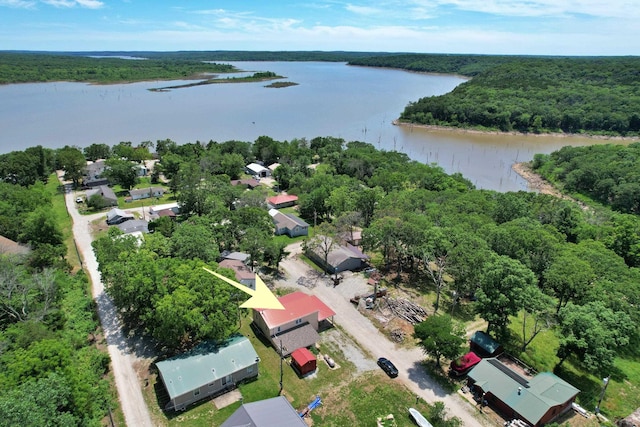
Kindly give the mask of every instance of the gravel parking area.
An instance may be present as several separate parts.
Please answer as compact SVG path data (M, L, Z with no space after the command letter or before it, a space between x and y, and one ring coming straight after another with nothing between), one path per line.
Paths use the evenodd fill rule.
M360 273L341 273L345 279L335 288L331 280L319 274L299 258L302 243L296 243L286 247L290 255L279 264L284 273L282 277L272 283L276 287L295 289L317 296L335 312L334 323L340 327L335 330L322 332L323 339L329 340L337 346L350 361L363 370L377 369L376 359L380 357L386 357L393 361L399 371L398 380L402 382L413 392L428 402L444 401L448 414L459 417L465 427L491 425L491 423L476 413L475 409L456 394L449 394L430 378L421 365L424 358L422 351L416 347L409 349L399 347L382 334L370 320L357 310L350 300L354 296L373 292L372 287L367 284L367 279Z

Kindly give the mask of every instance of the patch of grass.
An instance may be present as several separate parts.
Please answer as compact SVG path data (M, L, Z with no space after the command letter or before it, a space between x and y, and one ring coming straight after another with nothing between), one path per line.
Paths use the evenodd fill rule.
M546 330L540 333L531 343L524 352L520 352L522 328L522 315L511 319L510 330L512 339L506 347L508 352L514 355L540 372L547 371L553 372L580 390L576 401L586 409L590 411L594 410L602 391L602 378L611 375L604 398L601 404L601 412L610 419L624 418L640 407L640 360L632 356L616 359L614 372L603 372L601 377L584 371L575 358L568 358L559 369L555 369L558 360L556 353L560 341L553 330Z
M558 338L553 330L545 330L539 333L528 346L525 352L520 351L522 343L522 326L523 318L521 314L517 317L512 317L509 329L511 334L511 338L508 343L503 343L508 352L517 357L535 369L540 372L547 371L552 371L559 360L556 355L559 344ZM533 326L533 320L529 318L527 321L528 328ZM531 334L530 328L527 333Z
M342 354L338 347L328 342L319 344L318 354L330 354L339 368L331 370L319 356L317 374L306 378L300 378L291 367L288 359L283 360L282 367L283 394L297 411L301 411L318 395L322 400L322 405L311 412L310 416L315 425L341 427L347 425L375 425L376 418L393 414L398 427L414 426L408 415L408 407L414 407L428 415L430 406L421 399L417 403L415 395L397 380L391 379L378 370L358 374L355 366ZM245 403L276 397L280 389L280 357L264 338L256 334L250 325L250 317L247 312L243 317L240 332L249 338L260 358L258 379L238 386ZM163 386L158 383L159 379L155 374L150 376L150 386L144 389L145 397L153 414L154 422L160 426L214 426L222 424L242 403L237 402L225 408L217 409L212 401L205 401L188 409L183 413L164 413L161 409L155 393L163 393Z
M65 243L67 250L66 259L71 266L73 271L77 271L80 267L80 259L79 254L76 248L72 229L73 223L67 210L65 198L64 189L57 177L56 173L52 173L49 177L48 181L46 185L46 190L52 195L52 210L58 224L63 234Z

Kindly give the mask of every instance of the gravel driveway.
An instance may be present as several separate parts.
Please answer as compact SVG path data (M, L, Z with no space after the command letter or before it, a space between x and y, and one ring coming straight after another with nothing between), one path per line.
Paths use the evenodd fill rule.
M84 216L79 213L75 201L76 195L71 190L65 194L67 209L73 221L73 235L85 270L91 279L93 297L97 304L97 309L107 344L120 403L127 425L139 427L152 427L153 424L141 390L141 381L134 368L134 363L138 361L138 357L133 350L139 351L138 347L132 347L122 332L121 325L111 298L105 293L98 268L98 264L91 245L93 238L91 231L91 223L97 219L106 217L104 213Z
M424 356L419 348L406 349L398 347L377 329L370 320L361 314L349 300L354 296L373 291L362 275L348 272L342 273L345 279L335 289L328 279L317 278L317 274L297 256L301 251L301 243L295 243L286 247L290 255L280 263L280 267L285 273L285 277L273 283L278 287L295 288L307 293L316 295L335 312L334 323L338 324L352 337L357 341L362 350L354 351L346 346L346 358L355 357L354 363L373 369L377 368L375 361L378 357L386 357L393 361L399 371L399 379L413 392L428 402L443 401L446 406L448 415L459 417L465 427L484 426L492 425L486 420L479 418L475 409L457 394L449 394L433 381L421 366ZM303 281L307 286L297 284L300 277L317 279Z

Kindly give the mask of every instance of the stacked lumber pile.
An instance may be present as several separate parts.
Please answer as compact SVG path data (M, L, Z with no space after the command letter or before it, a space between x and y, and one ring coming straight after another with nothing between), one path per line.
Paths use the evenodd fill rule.
M423 321L428 317L426 310L420 306L406 299L400 299L386 298L387 305L391 310L394 315L407 321L414 325Z

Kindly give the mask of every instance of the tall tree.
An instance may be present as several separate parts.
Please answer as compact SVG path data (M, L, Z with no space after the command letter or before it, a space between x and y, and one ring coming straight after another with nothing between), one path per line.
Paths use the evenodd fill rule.
M449 359L454 359L460 355L462 350L462 346L466 341L464 328L456 324L450 316L446 314L430 316L424 321L415 325L413 337L421 341L417 344L421 347L425 354L434 358L436 362L436 366L440 369L440 361L442 357Z
M335 227L329 223L323 223L315 228L313 237L304 241L305 251L311 251L321 256L324 264L323 269L327 272L331 272L328 260L330 254L334 249L337 246L335 232Z
M111 157L111 150L110 146L106 144L102 144L94 143L84 148L83 153L87 160L94 161L101 159L107 159Z
M521 352L524 352L528 346L538 335L542 331L548 329L556 322L553 313L553 302L551 297L545 294L536 286L529 286L524 290L522 311L523 315L522 326L522 341ZM533 318L533 324L528 323L529 318Z
M445 233L451 235L451 229L446 232L438 227L433 227L424 234L426 238L422 245L421 256L424 268L436 288L436 299L434 303L434 313L439 310L441 293L446 285L445 276L446 270L449 266L448 257L453 247L452 243L445 235Z
M111 158L106 160L106 167L103 175L108 178L112 184L117 184L128 190L134 187L139 181L137 170L135 166L131 161L118 158Z
M80 149L74 147L66 146L56 151L56 167L64 171L65 175L64 174L65 179L73 181L74 185L78 185L84 173L86 166L86 160Z
M488 323L488 332L495 330L498 335L504 335L509 322L509 317L516 315L523 305L527 289L536 285L536 280L533 272L518 261L505 256L493 255L483 270L479 288L477 292L477 311Z
M592 285L596 277L592 268L589 263L579 258L572 249L566 249L560 254L543 274L545 287L553 292L557 299L556 313L569 302L573 302L576 304L584 303L591 291Z
M629 316L623 312L615 312L600 302L591 302L585 305L575 305L571 303L561 309L559 315L559 332L560 345L556 353L559 358L558 367L572 354L577 357L589 371L603 375L611 372L617 352L629 343L629 338L635 328Z

